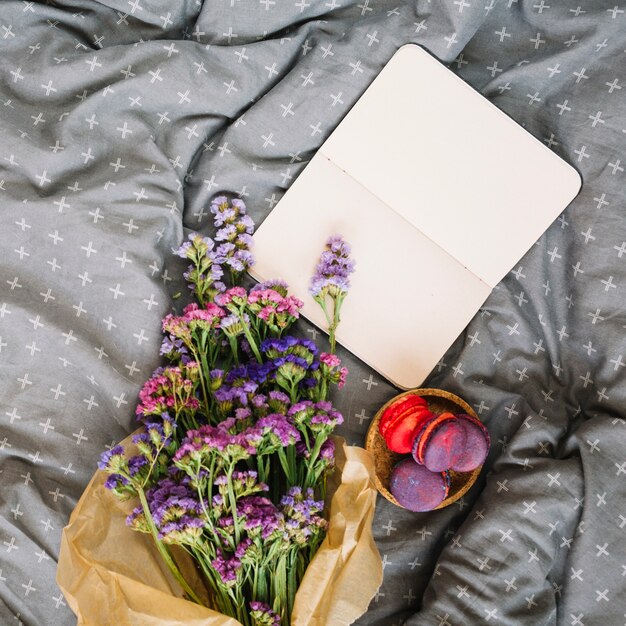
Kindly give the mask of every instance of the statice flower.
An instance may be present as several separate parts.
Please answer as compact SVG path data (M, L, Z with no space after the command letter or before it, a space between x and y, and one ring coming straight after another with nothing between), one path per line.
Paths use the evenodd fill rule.
M225 288L221 280L223 272L213 240L193 232L188 235L188 241L184 242L176 252L177 256L191 260L191 264L183 275L197 299L202 304L206 303Z
M241 318L235 314L231 314L221 319L220 328L228 338L235 338L245 333L245 326L249 324L249 319L246 314Z
M330 466L334 466L335 458L335 445L333 439L328 439L321 446L319 454L319 458L327 462Z
M326 401L322 401L315 403L308 401L301 401L291 407L288 413L288 417L299 427L306 426L314 433L323 432L328 435L338 425L342 424L344 420L342 414L334 408L330 402Z
M211 564L219 576L221 583L226 587L234 587L239 583L243 570L243 565L253 563L256 550L251 538L244 538L237 546L234 552L230 555L225 554L225 551L220 548L216 548L217 557L211 561Z
M236 286L231 288L215 297L215 302L220 306L228 308L232 312L238 313L246 303L248 295L244 288Z
M216 391L222 386L224 377L224 371L220 369L216 368L209 372L209 386L211 391Z
M193 381L185 377L181 368L172 366L157 369L153 375L144 385L139 394L140 402L135 410L139 419L143 420L148 416L159 416L170 410L178 412L185 411L193 413L199 406L198 399L194 396L195 386Z
M257 472L250 470L247 471L234 471L231 478L232 489L237 498L242 498L254 494L268 491L269 489L268 485L257 481Z
M117 471L126 461L124 448L120 445L117 445L112 448L102 453L97 465L100 470L109 471Z
M220 548L216 548L217 557L210 562L218 576L222 585L226 587L235 587L238 583L239 574L241 570L241 560L234 556L230 558L224 556L223 552Z
M215 226L219 229L216 234L216 240L223 242L216 251L220 263L230 269L233 276L237 276L254 264L254 258L250 250L252 243L251 235L254 231L254 224L252 220L246 213L245 203L240 199L233 199L229 202L225 196L219 196L212 201L210 210L214 217Z
M266 381L267 377L271 370L270 366L266 363L262 364L252 362L233 367L227 374L224 380L225 385L232 387L244 387L248 391L252 391L262 384ZM252 387L249 383L254 383L254 389Z
M104 483L104 487L109 490L116 492L120 492L125 487L129 485L130 483L129 479L124 476L120 474L112 474L108 476Z
M263 440L264 436L263 428L258 426L246 427L245 423L235 418L230 418L221 422L216 426L204 425L197 429L188 431L187 435L173 457L175 465L194 476L198 463L210 464L210 460L217 457L221 459L223 463L232 463L249 458L257 453L257 449Z
M278 292L281 296L286 297L288 293L288 284L284 281L280 279L270 279L260 283L251 288L251 293L256 291L263 290L272 290Z
M235 387L223 386L214 392L214 397L217 403L217 407L222 415L228 415L238 408L244 408L248 406L249 400L249 396L255 392L251 390L247 390L242 387Z
M255 318L261 322L260 328L266 328L270 331L279 335L299 318L300 310L303 306L303 302L294 296L284 295L271 288L263 289L252 289L248 297L247 309Z
M203 336L207 333L212 334L220 325L220 320L227 314L224 310L213 302L209 302L204 306L200 306L196 303L191 303L184 308L182 315L167 314L162 322L162 329L165 335L161 348L161 353L173 360L180 359L183 364L192 360L191 354L196 353Z
M269 392L268 397L268 405L271 410L275 413L280 413L286 415L290 405L290 398L284 393L280 391L275 390Z
M313 489L302 490L302 488L296 486L291 488L281 500L282 511L285 519L285 529L292 541L299 545L304 545L314 543L321 537L328 525L326 520L319 515L323 510L324 505L323 501L315 501Z
M273 611L267 604L260 602L249 602L250 616L252 620L252 626L280 626L281 620L280 615Z
M315 269L310 285L310 293L316 299L327 294L333 296L345 295L350 287L349 277L354 271L356 265L350 257L351 250L349 245L340 235L334 235L327 240L325 248Z
M194 544L201 535L205 522L202 516L203 509L194 492L183 485L167 479L160 483L158 487L147 492L147 498L154 522L159 532L158 537L167 543Z
M261 496L252 496L239 499L237 504L238 512L244 519L244 527L250 537L260 536L265 540L272 538L283 526L283 517L281 513L269 498Z
M289 393L291 399L295 399L299 390L317 384L313 374L319 367L319 363L317 347L312 341L304 339L297 339L291 335L280 339L267 339L261 345L261 349L273 369L273 378L279 386Z
M172 361L183 361L189 358L189 351L185 342L181 339L169 334L163 339L160 350L160 355L165 356Z
M272 450L293 445L300 440L300 433L287 418L284 414L271 414L258 420L256 427L261 430L266 437L266 446L270 446Z
M129 473L131 477L136 477L142 468L146 467L150 464L147 457L143 455L136 455L129 458L128 461Z
M204 307L200 307L197 303L191 303L184 308L182 317L192 330L199 328L210 330L216 328L219 324L219 320L226 315L225 311L213 302L209 302Z
M340 235L334 235L327 240L325 249L322 253L310 283L309 291L315 300L321 307L325 315L328 326L330 350L334 354L336 342L335 333L340 320L340 313L341 307L350 287L349 277L354 272L355 263L350 256L351 248ZM327 308L327 297L332 303L332 312Z

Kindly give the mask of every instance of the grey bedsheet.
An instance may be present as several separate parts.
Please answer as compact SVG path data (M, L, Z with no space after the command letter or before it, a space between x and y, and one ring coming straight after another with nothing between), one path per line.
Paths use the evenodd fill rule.
M138 0L33 2L4 0L0 9L0 623L54 626L76 623L54 581L61 529L94 468L100 451L130 432L137 389L158 363L159 323L180 283L181 264L169 254L189 228L211 232L206 205L219 191L241 195L260 222L395 50L407 41L423 44L511 116L579 169L585 181L581 194L510 273L442 361L428 382L465 396L487 423L494 440L486 474L469 494L452 507L432 514L409 514L380 499L374 526L385 569L385 582L360 624L622 624L626 607L626 387L623 382L626 365L626 233L624 184L626 165L626 7L602 0L475 0L398 2L379 0L214 0L177 2ZM391 386L344 353L352 372L339 404L347 418L344 435L360 443L376 409L395 393Z

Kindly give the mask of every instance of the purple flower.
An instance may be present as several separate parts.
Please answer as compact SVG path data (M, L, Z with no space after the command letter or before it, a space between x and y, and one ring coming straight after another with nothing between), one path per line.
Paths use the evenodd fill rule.
M185 485L168 478L162 480L154 487L148 490L146 494L148 505L160 539L167 543L178 544L195 544L201 536L205 523L203 516L203 509L194 492Z
M277 439L280 444L285 447L297 443L300 439L300 433L284 415L275 413L262 418L257 423L257 428L262 429L265 434L270 434L273 438Z
M218 229L215 240L223 242L216 248L216 263L227 264L235 275L242 272L254 263L254 258L250 250L252 243L251 235L254 230L254 222L246 213L245 203L240 199L233 199L229 202L226 196L217 196L211 204L211 211L214 216L214 224Z
M299 427L308 426L314 433L324 432L328 434L338 425L342 424L344 420L342 414L334 408L330 402L324 401L313 403L309 401L302 401L292 406L288 413L288 417L294 421Z
M252 265L254 264L254 257L250 251L242 249L238 249L232 255L225 259L225 264L229 266L234 272L242 272Z
M216 236L216 241L228 241L232 242L237 236L237 229L233 224L229 224L217 231Z
M282 527L283 520L282 515L275 505L268 498L260 496L250 496L239 499L237 506L239 514L245 518L244 524L245 528L251 536L260 534L263 539L267 539L274 533Z
M340 235L330 236L326 243L326 248L322 254L312 277L309 290L313 297L324 297L327 293L332 296L345 295L350 287L349 277L354 271L356 265L350 257L351 248Z
M332 439L327 439L321 446L319 454L319 458L329 463L330 466L334 465L335 456L335 445Z
M285 527L290 538L294 542L301 545L307 544L311 537L318 536L326 530L328 524L326 520L318 514L322 512L324 505L323 501L315 501L313 490L309 488L304 491L299 487L292 487L282 499L280 503L285 520Z
M107 451L103 452L97 465L100 470L105 470L109 469L112 461L118 461L121 459L114 459L114 457L124 457L124 449L121 445L117 445Z
M249 325L249 317L245 313L240 317L236 314L229 315L221 319L220 327L227 337L236 337L244 333L244 327Z
M113 490L118 488L129 484L129 480L125 477L119 474L112 474L105 480L104 486L106 489Z
M272 290L277 292L283 297L287 296L288 290L288 284L284 281L280 279L271 279L264 282L258 284L254 286L250 291L253 292L260 290Z
M217 552L218 556L210 562L212 565L224 586L231 587L236 585L239 573L241 569L241 561L235 557L229 558L224 557L222 552L218 547Z
M130 458L128 462L129 471L130 475L134 477L140 470L144 466L148 465L148 460L145 456L141 455L137 455Z
M290 405L290 398L284 393L280 391L270 391L268 395L269 397L268 404L270 409L275 413L287 414L288 409Z
M273 611L267 604L260 602L249 602L250 612L250 616L252 619L252 626L280 626L281 620L280 615Z

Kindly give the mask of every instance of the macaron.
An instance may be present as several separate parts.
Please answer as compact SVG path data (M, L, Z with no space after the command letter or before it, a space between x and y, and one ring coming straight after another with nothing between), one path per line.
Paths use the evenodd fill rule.
M423 409L418 409L402 416L389 425L386 431L384 438L387 446L391 451L402 454L410 453L412 449L415 437L415 433L421 430L425 424L432 420L434 416L430 411Z
M390 491L400 505L412 511L423 512L435 509L447 496L449 489L449 479L446 472L432 472L422 465L418 464L410 457L401 461L394 467L390 480Z
M414 431L434 417L427 404L426 400L416 394L410 394L393 403L384 411L379 424L379 431L385 440L386 445L391 451L402 454L409 453L413 445Z
M427 410L428 406L426 400L417 394L408 394L391 403L385 410L381 416L379 424L379 431L383 438L390 424L402 418L402 416L411 412L417 409Z
M423 463L425 467L434 472L441 472L449 469L457 462L459 458L466 454L467 438L467 432L464 421L459 419L443 421L432 433L429 438L423 452Z
M490 445L490 437L487 429L480 421L469 415L461 413L458 417L458 422L465 431L466 438L464 447L461 453L456 455L452 460L450 467L453 471L462 472L469 472L482 465L487 457Z
M418 464L424 464L424 459L425 451L433 434L445 423L456 421L456 416L450 412L444 412L434 417L430 420L422 424L421 429L415 433L411 452L414 459ZM449 469L447 467L443 469Z

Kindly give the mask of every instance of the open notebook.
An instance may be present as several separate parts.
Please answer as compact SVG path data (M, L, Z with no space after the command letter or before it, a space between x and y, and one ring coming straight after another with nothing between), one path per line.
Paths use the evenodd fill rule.
M350 292L342 308L342 320L337 336L340 343L400 388L418 387L467 324L496 285L579 192L581 181L578 173L420 47L408 44L398 51L320 149L254 235L256 263L251 272L257 280L279 277L287 281L293 293L305 300L303 315L324 329L323 313L308 294L309 279L329 234L342 234L351 245L357 265Z

